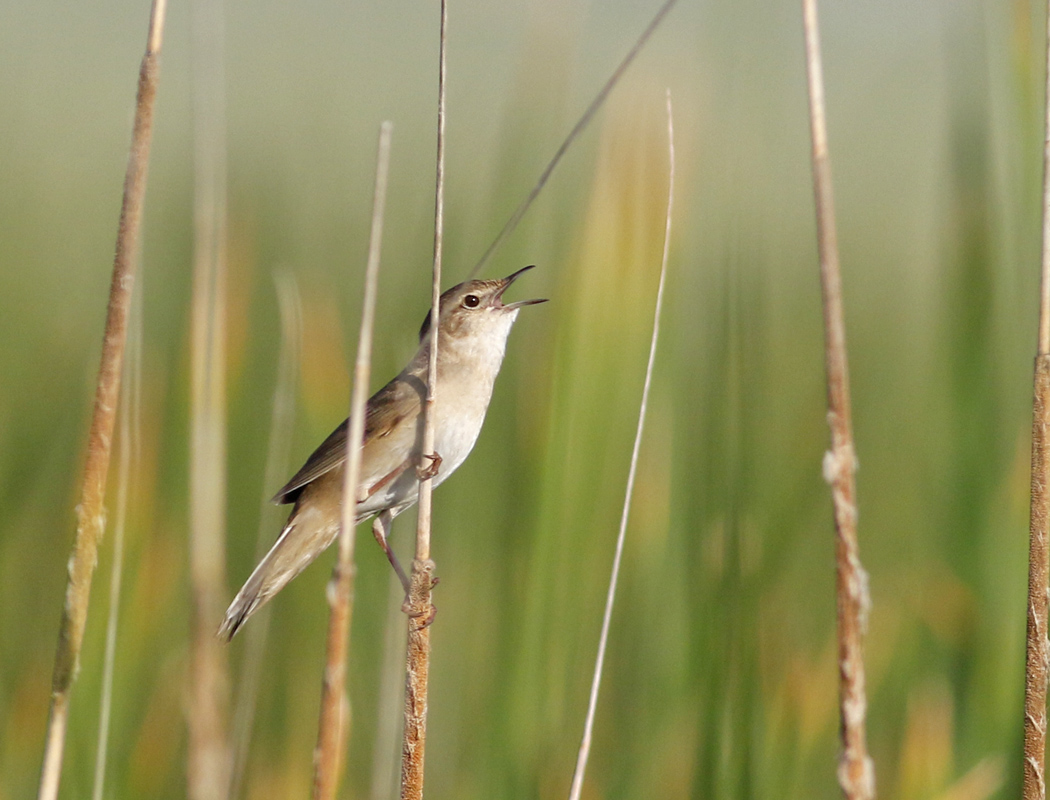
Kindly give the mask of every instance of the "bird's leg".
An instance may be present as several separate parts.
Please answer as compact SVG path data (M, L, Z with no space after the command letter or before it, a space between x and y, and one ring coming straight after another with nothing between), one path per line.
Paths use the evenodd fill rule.
M394 515L388 510L384 510L374 518L372 529L374 537L383 550L402 584L407 597L410 586L410 582L392 549L389 545L387 539Z
M417 475L420 481L436 476L442 462L441 456L436 453L432 455L420 455L417 467ZM370 497L378 491L398 478L411 466L412 460L408 458L393 470L371 486L368 490L366 497ZM422 463L427 460L431 462L424 467Z
M407 470L411 463L410 459L407 459L393 470L370 487L367 493L367 497L371 497L377 491L395 480Z
M435 477L438 473L443 458L436 452L432 454L424 454L420 455L420 462L417 468L417 475L420 481L426 480ZM425 460L430 462L424 466Z
M401 609L410 616L425 618L420 627L429 627L436 615L436 608L432 603L427 611L419 613L413 613L409 601L411 586L410 581L400 564L387 539L394 515L389 510L385 510L374 518L372 527L375 538L386 554L391 565L395 571L405 591L405 600ZM439 579L435 576L430 579L431 589L438 584Z

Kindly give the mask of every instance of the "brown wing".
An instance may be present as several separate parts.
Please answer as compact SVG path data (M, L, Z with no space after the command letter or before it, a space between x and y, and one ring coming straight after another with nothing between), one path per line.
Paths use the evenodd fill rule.
M421 403L421 382L415 377L402 374L392 380L369 399L366 409L365 441L382 438L406 417L417 416ZM285 504L295 502L304 487L321 476L344 463L347 451L348 420L344 420L322 443L293 477L271 500L276 504Z

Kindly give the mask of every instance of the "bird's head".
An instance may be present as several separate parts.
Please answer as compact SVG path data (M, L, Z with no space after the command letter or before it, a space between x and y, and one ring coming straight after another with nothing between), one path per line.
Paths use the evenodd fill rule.
M505 304L502 299L503 294L516 279L535 265L525 267L502 279L496 280L472 280L461 283L444 292L440 299L440 331L443 339L461 340L476 337L501 337L504 341L521 307L546 302L546 299L531 299ZM431 312L428 312L420 331L420 343L430 334Z

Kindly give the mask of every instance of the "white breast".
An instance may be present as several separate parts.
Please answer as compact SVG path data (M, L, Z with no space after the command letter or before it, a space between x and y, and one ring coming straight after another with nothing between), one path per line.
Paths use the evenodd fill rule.
M460 466L472 450L479 436L492 395L494 384L504 357L507 339L518 312L496 313L488 319L486 335L468 337L464 340L448 342L446 351L441 353L435 412L435 449L443 460L434 482L439 484Z
M492 317L488 335L468 337L464 340L447 341L447 348L441 352L435 407L435 450L442 460L433 485L438 486L465 461L478 439L492 395L495 380L501 366L509 333L517 314L517 310ZM359 508L360 518L393 506L406 507L416 502L418 495L418 482L415 469L410 469L366 500ZM404 454L411 448L415 457L419 455L418 429L413 426L403 430L404 440L400 446L391 448L391 455L400 464L404 462ZM376 480L394 466L384 464L372 479Z

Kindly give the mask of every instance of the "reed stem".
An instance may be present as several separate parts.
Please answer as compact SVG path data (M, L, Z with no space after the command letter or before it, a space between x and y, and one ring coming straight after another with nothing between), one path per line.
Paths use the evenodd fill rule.
M579 800L589 757L595 716L621 562L646 415L658 340L669 251L674 195L675 163L673 116L670 89L666 98L668 130L669 180L664 242L649 353L623 506L606 601L583 735L579 749L569 796L570 800Z
M408 602L408 631L406 651L406 680L400 797L404 800L422 800L425 756L430 644L430 623L434 617L430 594L435 583L435 564L430 558L430 547L432 516L432 478L421 472L415 554L412 565ZM433 413L435 401L439 350L440 306L444 209L446 87L447 0L441 0L440 12L434 245L432 279L432 299L427 389L423 412L423 468L430 466L426 457L434 454L435 435Z
M361 443L364 439L365 413L370 376L372 344L384 212L387 192L392 124L385 121L380 128L368 258L365 279L363 303L347 437L347 467L345 471L338 559L327 589L330 609L318 736L314 760L315 767L313 793L314 800L333 800L336 796L341 775L350 715L350 706L346 694L346 669L353 601L354 561L354 537L361 467Z
M1050 527L1050 454L1048 450L1048 432L1050 428L1050 1L1047 5L1045 74L1041 278L1037 355L1034 366L1030 493L1029 559L1026 649L1023 789L1023 800L1042 800L1046 797L1045 776L1045 760L1047 681L1050 668L1050 644L1048 640L1050 549L1048 534Z
M866 750L866 702L863 640L870 601L867 575L860 561L856 529L855 454L852 430L845 328L826 119L816 0L802 0L809 96L813 173L825 338L828 416L831 433L831 449L824 455L823 476L831 487L836 538L836 581L841 731L843 750L838 772L839 784L848 800L872 800L875 796L875 767Z
M103 342L80 501L76 508L77 526L74 548L68 566L68 579L53 672L51 701L38 796L39 800L54 800L58 795L72 689L78 669L98 548L105 528L105 495L126 340L128 316L139 252L142 211L145 192L166 5L166 0L153 0L146 50L140 65L132 139L125 180Z

